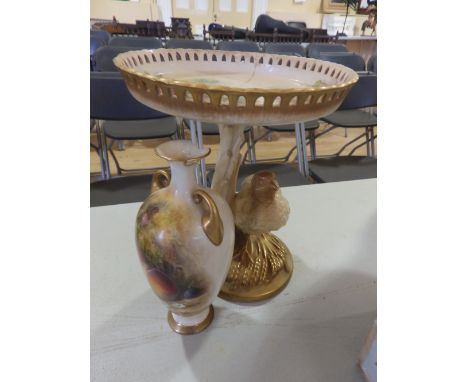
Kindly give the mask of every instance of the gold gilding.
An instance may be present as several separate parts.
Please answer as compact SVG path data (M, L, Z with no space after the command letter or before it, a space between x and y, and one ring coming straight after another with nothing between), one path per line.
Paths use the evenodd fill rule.
M152 193L158 190L166 187L169 185L171 177L169 171L165 170L157 170L153 175L151 185L151 193Z
M281 292L287 285L292 275L293 269L293 263L292 256L289 250L281 240L271 233L249 234L242 233L240 230L236 230L236 241L233 258L228 275L219 295L219 297L231 301L249 302L265 300L274 296Z
M192 326L187 326L178 324L174 319L170 310L168 313L167 318L169 325L173 331L179 334L186 335L195 334L200 332L207 328L211 323L213 319L214 315L214 309L212 305L209 306L209 312L207 316L203 321L196 325Z
M218 209L215 203L210 195L206 191L199 189L201 190L196 190L193 194L193 198L196 203L201 205L203 210L202 219L202 226L205 233L209 239L214 245L219 246L222 242L224 233L224 229L222 221L220 217Z

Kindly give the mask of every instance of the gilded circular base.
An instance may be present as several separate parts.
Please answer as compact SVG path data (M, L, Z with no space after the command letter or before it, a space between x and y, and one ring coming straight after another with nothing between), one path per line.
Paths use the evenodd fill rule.
M214 315L214 309L212 305L209 306L209 312L207 316L203 321L196 325L192 326L186 326L178 324L174 319L171 312L169 310L167 318L169 325L171 329L179 334L186 335L195 334L200 332L207 328L211 323L213 319Z
M293 260L291 254L283 242L285 266L269 281L254 286L238 287L240 286L232 287L228 281L225 282L218 296L223 299L235 302L251 302L262 301L273 297L281 292L287 285L293 273Z

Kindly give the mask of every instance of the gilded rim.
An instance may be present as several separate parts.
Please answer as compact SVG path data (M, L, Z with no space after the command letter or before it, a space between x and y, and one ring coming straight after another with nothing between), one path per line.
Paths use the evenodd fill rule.
M225 92L235 92L241 94L259 93L270 94L282 94L287 93L299 95L303 93L318 92L326 90L337 90L349 87L358 81L358 74L351 69L345 66L339 64L333 63L335 67L339 68L343 72L351 75L351 79L345 82L335 85L331 85L319 87L299 88L284 88L276 89L272 88L268 89L260 88L241 88L228 86L214 85L199 83L195 84L191 82L165 78L161 76L157 76L134 69L127 64L126 59L130 59L134 54L143 54L147 53L152 54L159 52L179 54L186 52L195 52L200 55L209 54L213 55L213 53L219 54L240 55L250 57L264 57L269 60L270 58L278 60L286 59L287 56L267 53L247 52L231 51L192 49L173 49L159 48L157 49L147 49L130 51L118 54L113 60L116 67L123 72L167 85L181 86L183 87ZM310 58L300 57L300 61L305 63L310 62L318 64L329 64L330 62ZM294 56L291 57L299 58Z
M159 157L168 161L180 161L185 163L186 164L192 164L199 160L200 160L209 156L211 152L211 148L204 148L208 151L206 153L198 156L194 156L189 158L185 157L176 157L178 156L170 157L165 155L159 152L158 147L156 147L155 151L156 153Z
M172 315L171 311L168 311L167 319L170 327L175 332L182 335L189 335L198 333L206 329L210 325L213 320L214 316L214 309L212 305L209 306L209 312L207 316L203 321L196 325L192 326L186 326L178 324L174 319Z
M336 63L301 57L248 52L232 52L211 50L181 49L158 49L125 52L119 55L114 59L131 94L140 102L149 107L168 114L209 123L248 126L260 123L264 125L279 125L321 118L337 110L359 77L357 73L351 69ZM298 74L301 78L315 78L331 85L319 86L310 85L302 88L261 89L257 88L242 88L224 85L182 81L144 72L143 68L148 65L157 70L159 66L169 69L174 65L185 65L189 68L191 63L196 63L207 70L219 68L222 73L226 64L250 72L256 68L266 68L275 67L292 77Z

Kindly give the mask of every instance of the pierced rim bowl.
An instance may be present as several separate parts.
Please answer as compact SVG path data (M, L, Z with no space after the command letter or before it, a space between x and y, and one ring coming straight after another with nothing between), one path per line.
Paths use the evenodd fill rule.
M277 125L317 119L331 113L337 109L359 77L355 71L340 64L309 58L262 53L191 49L162 49L130 51L120 54L114 58L115 65L121 72L129 90L136 99L151 108L179 117L221 124L244 125Z

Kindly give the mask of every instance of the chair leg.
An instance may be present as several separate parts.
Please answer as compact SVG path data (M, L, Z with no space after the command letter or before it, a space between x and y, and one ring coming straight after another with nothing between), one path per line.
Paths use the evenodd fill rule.
M102 149L101 138L100 134L99 127L98 128L99 121L95 121L96 136L97 142L97 148L98 146L97 154L99 155L101 174L101 179L105 179L104 169L104 165L102 153L101 154Z
M122 175L122 172L125 170L121 168L116 156L111 147L110 149L109 147L108 151L111 155L115 163L117 169L117 173L118 175Z
M371 150L371 154L374 159L375 157L375 147L374 143L375 139L374 131L374 127L370 127L370 132Z
M316 159L316 149L315 134L315 130L313 129L312 128L309 132L309 142L311 157L312 160Z
M249 155L248 153L249 161L253 164L257 163L256 162L256 154L255 150L254 133L253 128L254 127L250 128L246 134L246 139L248 147L248 149Z
M244 132L244 140L247 145L246 159L250 162L252 162L252 159L250 147L250 141L249 137L248 132Z
M118 140L117 143L119 152L120 151L124 151L125 149L125 141L121 140Z
M110 171L108 153L106 139L105 135L103 130L101 121L97 121L96 128L97 135L100 149L99 151L100 155L101 169L101 175L104 180L110 179Z
M333 156L338 156L349 146L360 139L367 136L367 132L365 132L363 133L349 141L342 146L339 151L332 155ZM363 143L358 146L361 146L368 143L365 140L364 143ZM354 153L354 148L353 151Z
M367 127L365 128L366 134L366 146L367 156L370 157L370 146L369 131L369 127Z
M272 140L272 133L270 130L267 135L267 141L271 142Z
M307 150L305 143L305 126L303 122L295 122L295 127L297 147L297 154L298 164L299 170L304 177L308 177L308 167L307 154L306 150Z
M189 120L189 125L191 142L198 147L197 130L194 120ZM200 164L197 164L195 168L197 184L201 184L201 171Z
M206 187L207 185L206 167L206 163L205 159L201 159L200 163L201 169L201 175L202 185ZM201 123L200 121L196 121L197 136L198 142L198 146L199 148L203 148L203 136L202 132Z
M175 135L177 140L182 140L185 138L184 127L184 123L182 118L176 117L176 126L177 126Z

